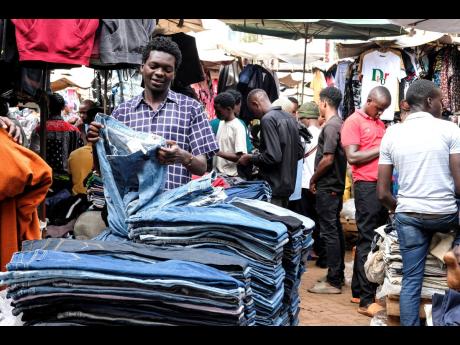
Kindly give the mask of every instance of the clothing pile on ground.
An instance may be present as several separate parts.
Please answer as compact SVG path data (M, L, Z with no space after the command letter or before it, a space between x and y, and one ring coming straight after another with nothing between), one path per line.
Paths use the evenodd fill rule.
M99 210L105 207L104 188L102 179L95 171L88 179L86 184L87 188L87 194L88 200L92 205L90 209Z
M448 234L436 233L433 237L427 257L425 267L424 276L421 294L422 298L426 298L431 299L434 293L444 294L444 291L448 289L447 280L447 270L443 260L444 254L449 250L454 238L452 234ZM387 228L383 227L376 230L383 238L383 244L379 250L382 251L382 255L384 274L384 280L382 285L377 291L377 299L390 294L399 296L402 282L402 258L399 246L398 236L396 230L391 227L387 226ZM372 254L372 249L368 260Z
M181 250L167 249L159 250L131 243L122 243L55 239L25 242L22 252L15 253L11 261L7 266L8 272L0 273L0 283L8 285L7 297L12 299L13 315L21 314L25 325L229 325L253 325L252 301L244 282L245 262L231 257L195 250ZM239 281L224 271L230 271L244 279Z

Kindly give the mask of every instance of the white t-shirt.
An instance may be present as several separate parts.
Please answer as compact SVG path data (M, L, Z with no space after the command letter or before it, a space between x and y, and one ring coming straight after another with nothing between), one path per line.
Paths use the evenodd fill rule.
M316 153L315 149L308 157L304 159L303 165L302 182L302 188L309 190L310 180L314 173L314 166ZM318 140L321 129L311 125L308 129L313 136L310 143L306 145L305 150L305 155L318 145Z
M414 212L428 214L451 214L457 211L455 199L454 184L449 165L449 154L460 153L460 129L452 122L434 118L431 114L424 112L418 112L409 115L403 123L391 126L387 130L381 142L379 164L383 165L391 163L398 172L398 178L399 186L396 212Z
M231 153L247 153L246 134L246 130L244 126L237 117L229 122L221 121L216 136L217 141L221 151ZM216 157L215 164L217 171L230 176L237 176L237 163L226 160L220 157Z
M384 86L390 91L391 97L391 104L380 117L381 120L393 120L396 107L399 103L399 81L407 76L401 62L401 58L391 51L385 52L374 51L363 56L362 68L362 72L361 107L362 108L366 102L370 91L377 86Z

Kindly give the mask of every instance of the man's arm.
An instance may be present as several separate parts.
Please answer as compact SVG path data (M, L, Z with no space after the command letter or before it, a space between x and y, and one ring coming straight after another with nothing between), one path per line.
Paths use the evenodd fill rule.
M171 164L179 163L186 167L192 174L202 176L206 171L207 166L206 155L199 155L195 156L191 153L182 149L173 141L168 140L166 143L167 147L161 147L158 152L158 158L160 163L168 165Z
M327 154L324 154L317 167L315 172L311 178L310 181L310 190L312 193L316 193L316 185L318 181L330 168L333 164L334 160L334 154L330 153L325 153Z
M233 161L231 162L236 162L239 160L243 153L241 152L235 153L219 151L216 155L226 160Z
M455 153L457 154L450 154L449 157L449 164L451 173L454 181L455 193L456 195L460 196L460 153Z
M397 205L397 201L393 196L391 192L392 181L393 169L393 165L389 164L379 164L378 169L377 193L379 201L391 212L394 213Z
M363 151L359 151L359 145L356 145L352 144L354 145L349 145L344 147L348 163L354 165L361 165L369 162L379 157L379 147L378 147L368 150Z

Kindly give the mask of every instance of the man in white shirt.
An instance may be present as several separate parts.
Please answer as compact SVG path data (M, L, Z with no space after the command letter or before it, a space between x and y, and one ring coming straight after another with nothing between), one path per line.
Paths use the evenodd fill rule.
M309 144L306 143L303 163L302 184L302 189L301 204L302 214L312 219L315 223L315 228L313 232L314 243L313 248L317 256L316 265L322 268L327 268L327 259L324 244L320 237L320 232L317 212L316 209L315 195L310 190L310 180L314 172L314 165L318 142L318 139L321 129L319 122L319 109L315 102L310 102L302 104L298 111L298 118L301 123L307 127L312 137Z
M238 176L237 165L236 163L242 154L247 153L246 134L246 130L244 126L236 116L234 112L235 102L235 98L229 92L224 92L217 95L214 100L214 106L217 116L221 121L216 136L220 149L216 156L214 163L214 168L220 173L230 176Z
M418 80L409 87L405 98L410 108L409 114L403 123L389 127L381 142L377 188L379 200L389 209L390 213L395 213L395 225L399 240L403 264L403 277L400 298L400 315L401 325L420 325L419 313L420 298L426 258L432 237L435 232L447 232L452 229L458 230L454 245L455 250L460 243L459 218L456 196L460 195L460 130L455 124L440 119L442 107L441 101L442 97L440 89L432 82L427 80ZM393 168L398 171L399 190L396 200L391 193L391 184Z

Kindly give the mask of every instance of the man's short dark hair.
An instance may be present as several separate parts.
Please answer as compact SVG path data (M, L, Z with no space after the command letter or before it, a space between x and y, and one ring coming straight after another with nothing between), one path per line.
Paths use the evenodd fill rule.
M49 112L51 116L58 115L60 115L62 110L65 108L65 101L63 97L59 94L58 93L54 93L50 95L49 96Z
M98 112L99 113L104 113L104 109L102 107L98 107L96 106L89 109L86 114L87 116L85 123L91 124L90 123L95 120L94 119Z
M294 97L291 96L287 98L291 101L291 102L297 104L295 105L299 105L299 101Z
M233 108L235 105L235 99L231 93L227 92L223 92L219 94L214 98L214 104L217 104L223 107L228 107Z
M229 89L224 92L226 92L230 93L235 99L235 104L237 105L241 103L242 95L238 90L233 89Z
M342 99L342 95L340 90L338 88L331 86L324 88L320 93L320 100L324 101L330 106L336 109L338 108Z
M182 55L179 46L173 41L169 38L164 36L157 36L150 41L145 47L143 51L142 63L145 63L149 57L151 51L161 51L173 55L175 58L175 70L177 71L182 61Z
M251 101L251 100L259 95L260 95L267 98L268 100L268 96L266 92L262 89L252 89L248 94L247 98L247 102Z
M435 97L439 91L439 89L434 82L430 81L431 80L420 79L411 84L408 89L406 95L406 100L410 107L416 105L423 106L425 103L427 98L431 97Z
M89 109L90 108L96 107L97 103L92 100L88 99L86 99L82 101L81 104L87 104Z

